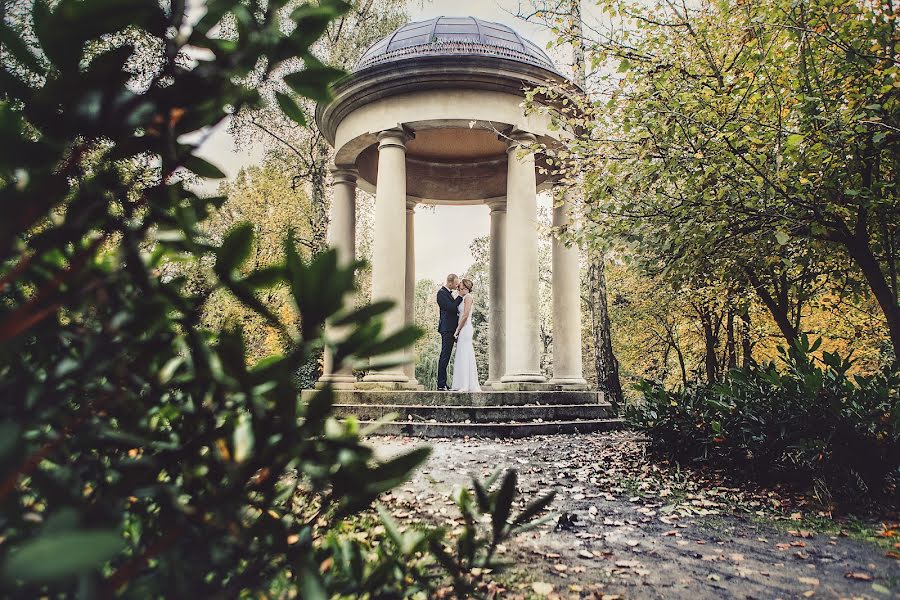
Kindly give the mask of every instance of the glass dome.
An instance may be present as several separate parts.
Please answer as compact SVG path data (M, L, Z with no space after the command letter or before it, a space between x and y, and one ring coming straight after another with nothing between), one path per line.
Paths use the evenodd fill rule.
M558 73L548 55L534 43L522 37L510 27L499 23L486 21L472 17L442 17L406 24L368 48L353 70L357 72L380 64L412 59L419 57L448 55L496 57L531 64Z

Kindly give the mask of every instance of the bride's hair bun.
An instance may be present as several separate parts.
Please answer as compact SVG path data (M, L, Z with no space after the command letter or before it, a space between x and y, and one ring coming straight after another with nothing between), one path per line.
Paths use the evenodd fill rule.
M474 291L473 290L473 282L469 279L462 279L461 284L470 292Z

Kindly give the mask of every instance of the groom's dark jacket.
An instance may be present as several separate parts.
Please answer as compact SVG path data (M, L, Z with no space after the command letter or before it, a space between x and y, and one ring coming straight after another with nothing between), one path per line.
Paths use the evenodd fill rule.
M438 331L442 333L454 333L458 325L458 307L463 299L461 295L454 299L451 291L444 286L441 286L437 293L437 302L439 306L440 312Z

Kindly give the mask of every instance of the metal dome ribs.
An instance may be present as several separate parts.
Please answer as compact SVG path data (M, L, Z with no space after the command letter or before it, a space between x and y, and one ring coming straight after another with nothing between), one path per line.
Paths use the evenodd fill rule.
M523 38L508 26L471 17L438 17L433 19L407 24L368 48L354 69L358 72L376 65L427 56L489 56L531 64L556 73L556 69L549 57L535 44Z

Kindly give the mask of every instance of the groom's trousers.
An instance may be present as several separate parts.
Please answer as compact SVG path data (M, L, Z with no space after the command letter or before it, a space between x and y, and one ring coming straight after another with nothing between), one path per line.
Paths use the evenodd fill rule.
M440 355L438 364L437 383L438 389L447 388L447 371L453 346L455 341L454 332L444 332L440 332L442 342Z

